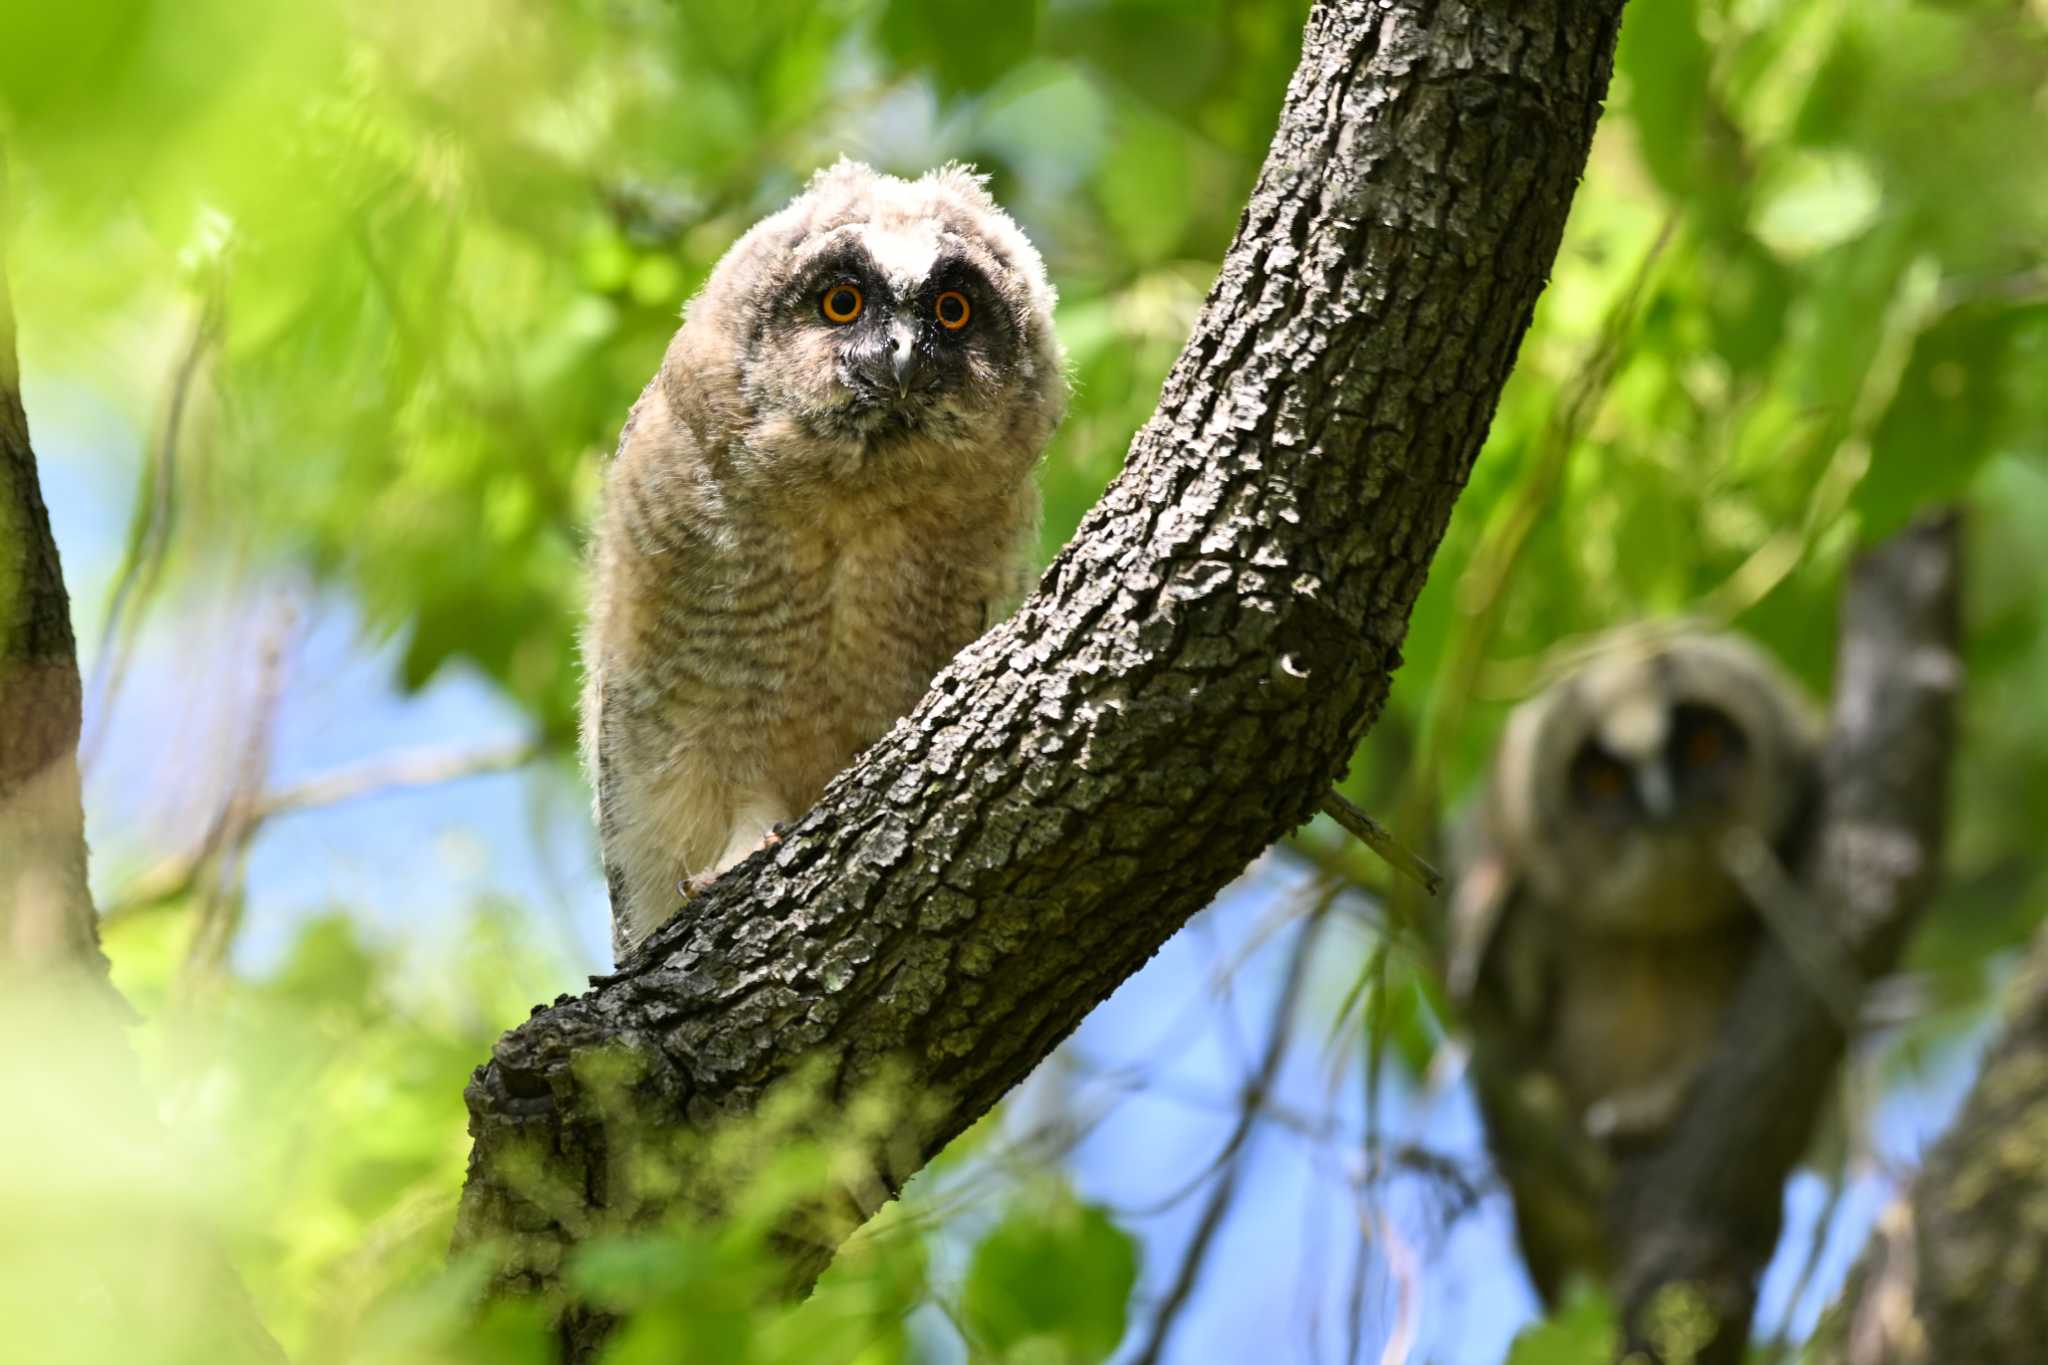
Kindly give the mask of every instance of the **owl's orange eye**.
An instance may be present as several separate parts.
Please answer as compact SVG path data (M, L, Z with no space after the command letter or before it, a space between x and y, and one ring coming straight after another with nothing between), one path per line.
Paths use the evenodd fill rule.
M956 289L939 294L934 304L934 313L940 324L949 330L957 331L965 327L971 315L971 308L965 295Z
M820 299L821 314L828 321L838 325L850 324L861 314L864 300L859 289L852 284L842 283L828 288Z

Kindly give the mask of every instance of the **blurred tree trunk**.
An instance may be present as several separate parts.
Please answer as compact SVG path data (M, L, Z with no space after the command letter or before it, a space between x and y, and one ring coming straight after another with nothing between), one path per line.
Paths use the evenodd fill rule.
M919 1105L843 1202L848 1221L873 1213L913 1170L986 1110L1258 853L1310 816L1382 706L1414 599L1472 464L1553 261L1607 87L1623 0L1323 0L1315 7L1269 155L1203 313L1125 467L1016 617L961 653L910 718L864 754L774 852L727 876L583 997L562 999L501 1039L467 1091L474 1142L454 1245L494 1247L501 1290L558 1292L563 1258L590 1235L718 1204L720 1191L656 1161L682 1135L752 1112L766 1090L811 1060L834 1100L874 1081L892 1060ZM571 1311L564 1320L569 1353L587 1357L607 1329L601 1316ZM791 1248L800 1284L827 1260L844 1223Z
M69 610L58 555L41 495L20 392L11 304L7 289L5 160L0 157L0 969L42 970L59 965L81 967L104 979L105 961L99 950L96 919L86 881L86 856L77 754L82 702Z
M52 1057L78 1063L71 1077L94 1092L67 1112L32 1104L25 1125L53 1157L88 1171L119 1163L106 1152L158 1148L165 1139L122 1030L132 1015L109 981L89 888L77 752L83 704L68 599L39 481L21 396L6 258L6 163L0 154L0 1038L0 1091L36 1094L20 1077ZM284 1360L210 1231L185 1220L166 1225L154 1210L137 1210L134 1236L156 1259L148 1282L117 1282L99 1266L79 1264L76 1302L50 1305L52 1313L89 1311L86 1306L124 1296L152 1305L150 1316L166 1323L166 1339L201 1344L208 1359L266 1365Z
M1839 1306L1820 1332L1813 1365L1944 1365L1948 1362L2021 1362L2048 1357L2048 928L2039 933L2013 990L2009 1020L1988 1056L1957 1120L1927 1159L1909 1196L1887 1211Z
M1892 970L1909 931L1934 891L1941 865L1960 686L1961 527L1954 513L1919 520L1858 559L1845 584L1819 825L1769 936L1746 971L1714 1053L1692 1089L1667 1142L1624 1163L1617 1176L1612 1235L1621 1257L1616 1274L1630 1360L1733 1365L1746 1351L1758 1284L1780 1237L1784 1181L1806 1150L1847 1042L1844 1023L1855 1016L1859 986ZM1787 943L1786 921L1808 925L1818 945Z

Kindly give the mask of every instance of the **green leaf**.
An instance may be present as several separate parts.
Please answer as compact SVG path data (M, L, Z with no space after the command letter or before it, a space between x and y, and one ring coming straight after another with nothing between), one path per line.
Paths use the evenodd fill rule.
M1643 160L1660 185L1677 199L1692 200L1700 190L1695 171L1703 129L1707 126L1709 51L1697 27L1695 0L1659 0L1628 8L1620 37L1616 65L1628 82L1627 109L1634 122Z
M1139 116L1127 119L1123 135L1105 158L1095 183L1107 217L1134 258L1149 265L1167 256L1179 246L1192 215L1193 197L1187 143L1182 131L1164 120Z
M1067 1197L1042 1208L1020 1204L974 1249L960 1309L973 1338L1001 1356L1024 1354L1034 1358L1086 1363L1107 1358L1124 1335L1130 1293L1137 1275L1137 1252L1133 1238L1116 1226L1102 1209Z
M1521 1331L1511 1345L1507 1365L1588 1365L1613 1359L1617 1333L1613 1307L1603 1294L1581 1281L1568 1296L1565 1304L1546 1319Z
M1865 231L1876 219L1882 203L1882 191L1875 174L1862 159L1849 152L1797 153L1780 160L1765 177L1754 209L1753 228L1758 238L1784 259L1796 260L1848 241Z
M986 90L1031 54L1034 48L1040 7L1036 0L994 0L988 3L967 3L963 0L888 0L877 31L885 54L901 65L926 71L942 93L956 95Z
M2009 430L2007 418L2014 405L2010 385L2032 383L2012 361L2016 343L2032 327L2048 322L2048 304L2016 308L2000 306L1958 310L1920 335L1894 398L1873 435L1870 469L1859 486L1854 505L1863 518L1865 538L1883 536L1909 519L1919 508L1960 496Z

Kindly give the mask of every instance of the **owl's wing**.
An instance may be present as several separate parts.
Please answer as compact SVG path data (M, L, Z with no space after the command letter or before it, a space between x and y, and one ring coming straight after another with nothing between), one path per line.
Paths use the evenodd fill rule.
M1606 1180L1600 1154L1580 1137L1564 1092L1544 1063L1560 988L1559 965L1545 931L1544 916L1499 849L1475 855L1464 867L1450 902L1447 984L1469 1023L1472 1048L1469 1073L1495 1164L1513 1199L1518 1244L1533 1283L1547 1305L1557 1306L1575 1272L1599 1274L1606 1257L1601 1196Z

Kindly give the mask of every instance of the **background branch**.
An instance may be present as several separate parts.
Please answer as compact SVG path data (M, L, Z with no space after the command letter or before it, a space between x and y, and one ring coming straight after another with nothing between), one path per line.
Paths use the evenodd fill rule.
M1769 936L1744 979L1717 1050L1691 1092L1670 1143L1623 1166L1617 1188L1618 1245L1629 1259L1618 1274L1628 1349L1658 1360L1678 1357L1674 1332L1704 1365L1739 1360L1745 1347L1759 1279L1779 1237L1784 1181L1807 1147L1846 1044L1842 1010L1777 936ZM1960 682L1960 521L1948 513L1918 522L1867 554L1853 567L1843 597L1831 728L1824 757L1824 804L1801 884L1863 982L1893 967L1908 931L1934 889L1940 865Z

